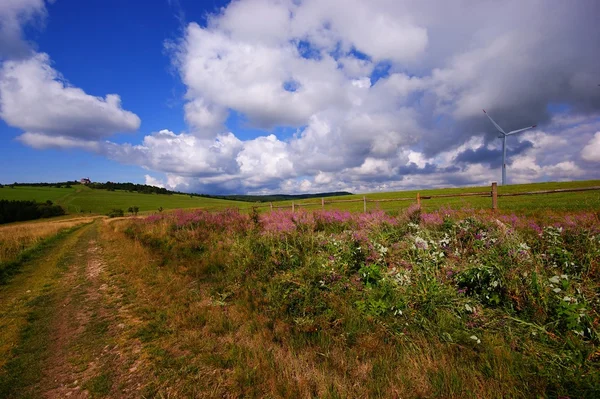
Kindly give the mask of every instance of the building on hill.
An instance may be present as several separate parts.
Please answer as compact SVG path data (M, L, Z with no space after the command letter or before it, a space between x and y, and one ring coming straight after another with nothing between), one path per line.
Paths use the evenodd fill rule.
M88 178L81 178L80 181L80 183L86 185L86 184L90 184L91 182L92 181Z

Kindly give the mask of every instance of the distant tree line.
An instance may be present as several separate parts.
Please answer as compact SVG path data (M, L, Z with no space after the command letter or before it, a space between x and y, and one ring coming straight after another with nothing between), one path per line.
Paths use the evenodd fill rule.
M192 196L196 196L208 198L252 202L270 202L316 198L347 195L353 195L349 192L342 191L340 192L333 192L310 194L287 195L283 194L265 195L218 195L196 194L189 194Z
M96 182L86 184L86 186L95 189L103 189L109 191L114 191L118 190L123 191L136 192L146 194L157 194L170 195L175 194L188 195L191 197L198 197L249 202L269 202L306 199L328 197L334 196L351 195L352 193L344 191L309 194L287 195L283 194L263 195L241 195L236 194L228 195L215 195L191 193L185 193L177 191L172 191L164 188L143 184L127 183L120 183L107 181L106 183ZM64 187L69 188L73 185L80 185L79 181L66 181L68 182L46 183L13 183L8 187L23 186L46 187Z
M78 185L81 183L77 181L65 181L63 182L56 182L50 183L46 182L32 183L21 183L15 182L11 184L5 185L4 186L15 187L23 186L34 187L46 187L69 188L73 185ZM0 188L3 187L0 183Z
M175 192L168 190L164 188L142 184L126 183L117 183L109 181L105 183L100 183L98 182L87 184L87 186L93 189L104 189L110 191L120 190L148 194L164 194L169 195Z
M55 205L49 200L44 203L39 203L34 201L12 200L0 200L0 224L13 222L31 220L56 216L64 215L65 211L61 206Z

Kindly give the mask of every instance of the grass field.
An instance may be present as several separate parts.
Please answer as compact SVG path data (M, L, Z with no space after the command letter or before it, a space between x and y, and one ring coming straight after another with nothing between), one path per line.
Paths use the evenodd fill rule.
M595 191L506 197L500 197L498 201L500 212L515 212L523 214L533 214L542 211L574 211L600 209L600 190ZM369 200L400 198L411 198L415 201L383 202L379 203L367 202L367 210L380 209L386 211L395 211L405 209L415 202L417 193L422 197L436 195L443 195L482 192L490 193L491 186L415 190L398 192L371 193L363 195ZM422 206L424 210L435 210L445 207L456 209L468 208L479 209L491 209L491 197L456 197L454 198L444 198L422 199ZM556 182L501 186L498 187L498 194L587 187L600 186L600 180L592 180L588 181ZM338 209L358 212L363 210L363 202L356 202L352 203L334 203L325 205L325 209ZM306 209L321 209L320 199L312 200L295 201L295 204L304 204L309 203L316 204L307 207L301 206ZM326 201L331 200L362 199L363 194L327 198ZM278 206L291 206L291 201L285 201L274 204Z
M94 218L88 217L61 217L50 220L46 219L42 219L31 222L21 223L14 223L0 227L0 265L5 262L15 259L21 252L37 244L43 240L57 234L62 230L71 228L78 225L92 222Z
M263 212L269 208L267 203L254 203L178 195L143 194L119 191L93 190L84 186L75 186L69 189L65 188L26 187L5 188L0 189L0 199L45 201L50 200L62 206L70 213L90 213L105 214L116 207L125 211L132 206L138 206L142 213L157 212L159 206L166 210L172 209L201 208L211 210L219 210L228 208L249 209L253 206L260 206L259 210ZM504 213L516 212L523 214L533 214L542 211L572 211L600 209L600 190L584 192L562 193L529 196L499 197L499 210ZM384 202L378 203L368 202L368 210L398 211L406 208L416 201L417 192L423 197L434 195L444 195L477 192L490 192L490 186L449 188L364 194L368 200L399 198L410 198L412 201ZM491 197L459 197L447 198L422 199L423 210L435 210L445 207L456 209L466 208L481 209L491 209ZM498 194L546 190L600 186L600 180L585 181L540 183L498 187ZM324 209L337 209L358 212L363 210L363 202L326 204ZM319 199L293 201L297 204L314 204L301 207L307 209L318 209L322 206ZM354 199L362 199L363 194L327 198L326 201ZM274 206L291 207L292 201L279 201Z
M160 206L166 210L170 209L187 208L223 209L229 207L237 207L246 205L240 202L198 197L191 197L187 195L170 195L144 194L133 192L118 191L96 190L80 185L76 185L71 188L37 187L19 186L13 188L5 187L0 190L0 199L17 200L32 200L44 202L50 200L62 206L70 213L90 213L105 214L115 208L126 210L130 207L138 205L140 212L156 212Z
M575 200L570 196L547 206L547 200L521 204L514 215L493 213L484 209L440 209L411 207L394 212L350 212L343 210L278 212L178 210L131 218L65 218L0 226L0 246L10 242L10 273L0 283L0 397L137 397L410 398L520 398L543 397L596 398L600 395L600 224L596 199L584 204L586 211L567 211ZM33 256L18 256L29 248L35 249ZM105 192L107 202L120 192Z

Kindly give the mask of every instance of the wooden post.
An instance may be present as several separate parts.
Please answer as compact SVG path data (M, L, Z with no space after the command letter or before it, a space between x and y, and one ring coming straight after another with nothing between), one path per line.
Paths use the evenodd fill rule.
M366 196L363 196L363 210L365 214L367 211L367 203Z
M292 212L295 212L295 208L294 201L292 201Z
M417 193L417 204L419 208L421 208L421 204L420 193Z
M494 212L498 209L497 198L497 182L492 182L491 188L492 202L492 209Z
M324 198L321 198L322 211L323 209L324 211L324 201L325 203Z
M271 201L270 203L270 210L272 213L273 209L273 205Z

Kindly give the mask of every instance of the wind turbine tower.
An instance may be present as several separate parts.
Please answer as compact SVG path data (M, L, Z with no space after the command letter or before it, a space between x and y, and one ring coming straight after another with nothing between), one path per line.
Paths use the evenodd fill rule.
M502 135L498 136L498 137L503 139L502 150L503 155L502 156L502 184L503 186L507 184L506 179L506 140L507 136L516 134L526 130L532 129L536 127L537 125L530 126L525 128L514 130L507 133L490 117L484 109L483 111L493 124L496 128Z

